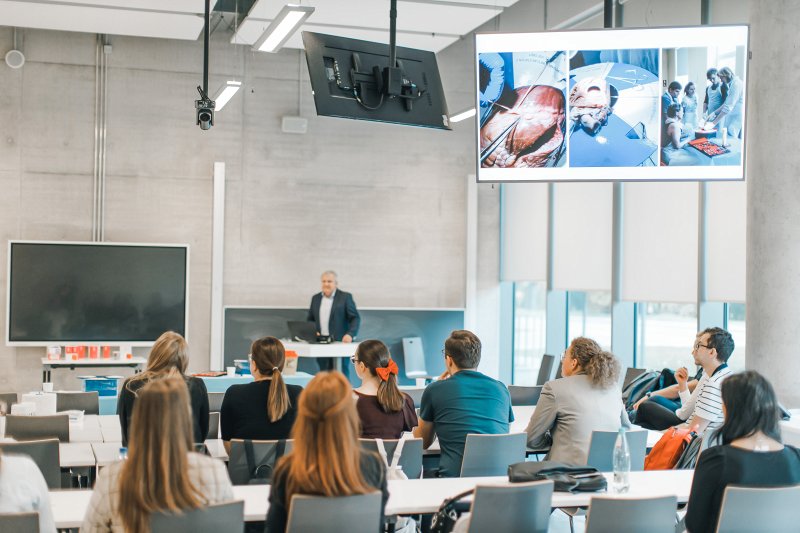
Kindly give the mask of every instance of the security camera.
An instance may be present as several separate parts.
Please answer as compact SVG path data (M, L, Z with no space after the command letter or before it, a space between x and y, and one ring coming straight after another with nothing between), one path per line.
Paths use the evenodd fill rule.
M201 98L195 101L196 113L196 124L199 125L202 130L208 130L213 126L214 118L215 101L211 100L199 85L197 88Z

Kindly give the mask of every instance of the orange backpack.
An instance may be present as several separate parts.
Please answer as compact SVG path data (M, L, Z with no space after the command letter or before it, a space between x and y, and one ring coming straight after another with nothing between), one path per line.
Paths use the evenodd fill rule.
M652 449L645 459L644 470L666 470L671 469L676 465L686 448L697 436L696 432L691 431L687 428L680 428L674 427L667 430Z

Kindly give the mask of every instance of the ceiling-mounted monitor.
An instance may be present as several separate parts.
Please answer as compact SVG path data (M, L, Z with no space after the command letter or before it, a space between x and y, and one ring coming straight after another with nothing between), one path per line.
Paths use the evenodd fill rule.
M188 245L180 245L22 241L9 241L6 342L11 346L91 343L148 345L169 329L186 336L188 309Z
M479 34L475 35L477 167L478 182L587 181L687 181L744 179L746 122L745 115L749 27L745 25L551 32L519 34Z
M396 47L397 69L389 69L390 57L390 45L309 32L302 33L317 115L364 120L450 130L448 112L434 52Z

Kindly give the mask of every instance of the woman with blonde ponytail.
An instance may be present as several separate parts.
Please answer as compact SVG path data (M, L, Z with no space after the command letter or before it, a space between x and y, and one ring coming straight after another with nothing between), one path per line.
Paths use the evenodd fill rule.
M149 533L151 514L158 512L177 513L181 511L233 500L233 490L225 465L220 461L193 451L193 439L189 395L184 380L179 377L169 377L151 381L138 390L137 406L133 414L127 459L112 464L100 470L80 531L87 533Z
M301 386L285 384L282 374L285 362L285 350L281 341L273 337L265 337L252 342L250 358L250 368L255 381L251 383L231 386L226 391L221 408L221 433L225 446L229 448L231 439L275 440L288 438L296 417L298 398L303 390Z
M546 460L582 465L586 464L592 431L618 431L621 425L628 427L630 423L621 400L621 388L619 383L620 363L612 353L602 350L594 340L583 337L574 338L562 357L562 378L548 382L544 385L534 413L526 429L529 447L539 449L550 447Z
M352 358L356 373L361 381L361 386L354 390L357 401L356 406L361 423L361 437L366 438L398 439L404 431L410 431L419 424L413 401L410 397L399 390L397 383L398 366L391 358L387 345L378 340L367 340L361 342Z
M387 481L384 463L377 454L362 449L358 440L359 424L350 384L342 374L337 372L320 372L312 379L300 397L297 418L292 433L294 444L292 451L280 460L274 472L269 498L269 509L266 522L266 532L272 533L285 531L291 499L297 494L328 496L343 496L364 494L378 490L382 491L381 520L383 524L383 510L388 499Z

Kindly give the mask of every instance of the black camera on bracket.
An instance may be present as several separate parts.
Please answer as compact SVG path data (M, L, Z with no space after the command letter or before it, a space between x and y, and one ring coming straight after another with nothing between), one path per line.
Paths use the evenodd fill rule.
M196 122L202 130L208 130L213 126L214 118L215 101L211 100L199 85L197 88L201 98L195 101L196 113Z

